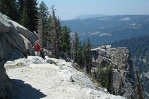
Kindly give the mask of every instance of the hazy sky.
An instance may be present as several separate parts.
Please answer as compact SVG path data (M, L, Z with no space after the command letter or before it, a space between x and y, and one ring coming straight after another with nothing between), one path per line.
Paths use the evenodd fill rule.
M149 15L149 0L37 0L38 4L39 3L42 1L44 1L47 6L48 6L50 10L51 8L52 7L50 6L55 5L56 13L56 15L60 17L60 19L64 20L67 19L72 19L79 15L86 14L95 14L112 15Z

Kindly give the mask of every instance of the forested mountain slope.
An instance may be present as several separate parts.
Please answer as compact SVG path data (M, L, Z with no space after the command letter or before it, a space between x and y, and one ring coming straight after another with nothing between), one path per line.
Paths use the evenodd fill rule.
M78 32L79 36L80 36L81 40L83 40L89 36L92 43L93 44L98 45L96 44L101 44L111 42L118 40L134 37L139 37L144 35L148 35L149 33L149 15L116 15L114 16L107 16L92 18L85 19L83 20L79 19L69 20L61 21L62 25L65 25L69 27L72 31L72 33L77 32Z
M128 39L124 39L124 40L117 41L113 43L112 44L113 47L127 47L130 51L133 61L134 64L137 70L138 68L140 73L145 72L147 72L149 69L148 62L149 64L149 36L141 36L143 37L140 37L136 38L138 37Z

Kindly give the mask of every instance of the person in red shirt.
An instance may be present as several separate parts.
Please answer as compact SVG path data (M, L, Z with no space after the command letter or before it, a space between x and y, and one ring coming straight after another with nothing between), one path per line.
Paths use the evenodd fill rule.
M33 47L35 50L35 54L36 56L40 56L40 49L41 51L40 45L38 40L36 40L34 46Z

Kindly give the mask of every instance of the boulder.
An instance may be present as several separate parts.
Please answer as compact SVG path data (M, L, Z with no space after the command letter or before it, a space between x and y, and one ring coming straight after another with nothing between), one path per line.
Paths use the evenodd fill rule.
M33 50L31 42L21 34L20 34L24 41L25 45L26 48L25 48L27 52L28 55L35 55L34 50Z
M3 15L2 14L0 11L0 33L10 32L9 31L11 26L7 21L6 19L8 19L8 17Z
M15 93L16 95L16 90L15 92L16 87L10 80L7 75L5 71L5 70L2 58L0 56L0 99L5 99L16 98Z
M16 22L11 20L6 16L0 13L0 43L1 47L0 50L0 54L4 60L4 61L17 59L20 58L27 57L27 54L32 55L34 55L34 50L32 49L32 45L33 45L36 39L36 38L33 34L32 32L31 32L27 29Z
M30 41L32 45L35 43L36 38L31 31L30 31L16 22L11 20L10 19L10 23L12 23L20 34L21 34Z
M14 35L14 34L10 32L8 33L2 34L1 33L0 38L1 52L0 52L2 56L5 61L9 60L13 60L21 57L25 57L26 55L26 50L23 39L22 39L20 35Z

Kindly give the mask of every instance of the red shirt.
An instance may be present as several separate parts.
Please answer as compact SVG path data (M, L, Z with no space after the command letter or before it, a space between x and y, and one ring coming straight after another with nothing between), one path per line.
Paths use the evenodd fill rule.
M38 42L36 41L34 45L35 51L38 51L36 52L40 51L40 46Z

